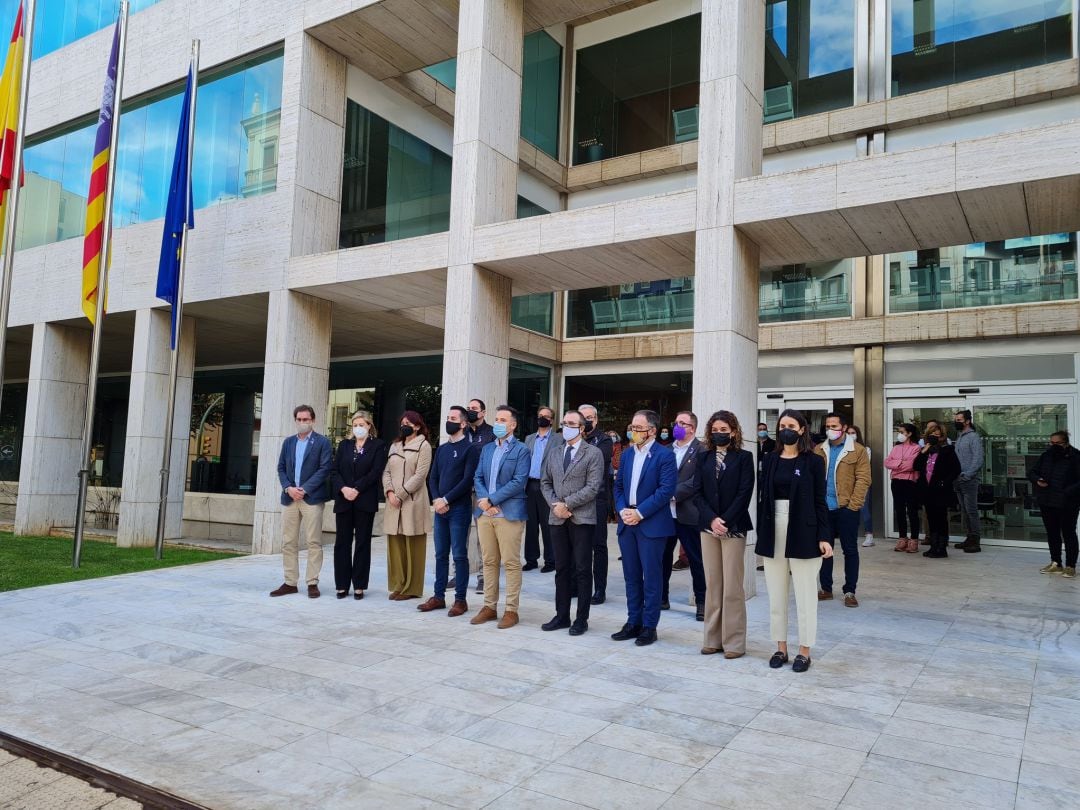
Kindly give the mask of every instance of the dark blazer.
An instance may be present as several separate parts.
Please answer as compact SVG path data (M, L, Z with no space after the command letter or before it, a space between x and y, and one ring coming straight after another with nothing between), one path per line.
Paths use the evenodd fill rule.
M549 431L540 468L540 477L543 477L544 470L552 454L555 453L561 457L564 441L563 437L552 428ZM538 436L538 432L526 435L524 442L530 454L530 465L531 463L531 458Z
M639 501L632 505L643 515L638 527L646 537L666 539L675 535L675 522L670 513L670 501L676 490L678 472L676 466L674 454L671 449L654 442L649 450L640 474L637 491ZM637 449L628 449L621 457L620 467L615 482L615 504L617 513L632 506L630 502L633 464ZM620 518L616 532L620 535L626 527Z
M305 451L301 469L300 486L307 492L303 500L311 506L323 503L330 499L326 484L328 477L333 466L333 454L331 444L327 437L313 431L308 441L312 443ZM278 465L279 482L282 488L280 499L282 505L288 506L293 500L285 493L285 489L296 485L295 468L295 456L297 435L293 434L284 440L279 456Z
M1039 458L1028 474L1028 478L1033 484L1033 493L1039 505L1053 508L1074 507L1080 502L1080 452L1070 446L1062 456L1056 456L1049 447ZM1037 483L1041 478L1049 485L1041 488Z
M725 467L717 479L715 453L703 446L696 459L695 500L698 517L697 526L700 531L709 531L713 520L717 517L721 518L731 533L745 534L754 528L748 509L752 498L755 477L753 452L738 448L729 449L725 458Z
M698 508L695 497L697 490L697 463L699 458L705 451L705 445L695 438L688 446L682 460L682 464L678 466L678 471L676 491L674 498L676 503L676 519L679 523L694 526L698 526Z
M785 554L786 558L811 559L821 556L819 542L831 540L831 529L826 496L826 471L824 459L813 451L806 451L797 456L789 500L789 514ZM781 454L774 452L764 457L759 482L757 512L757 535L756 554L772 558L775 547L775 498L773 487L773 477Z
M944 445L937 451L938 458L934 466L933 477L928 483L926 479L926 470L930 452L918 454L913 463L913 467L919 475L917 484L919 496L923 503L933 506L948 506L956 502L953 483L959 476L961 472L960 462L952 445Z
M380 439L369 436L365 441L363 454L358 457L354 475L353 451L356 443L351 436L339 442L334 465L329 478L334 501L334 513L345 512L351 507L370 512L377 512L381 485L381 480L387 457L387 444ZM359 493L356 499L350 503L341 493L343 486L357 489Z

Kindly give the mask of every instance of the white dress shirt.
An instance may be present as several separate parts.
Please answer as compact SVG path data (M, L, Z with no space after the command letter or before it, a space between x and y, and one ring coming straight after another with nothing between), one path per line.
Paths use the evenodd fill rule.
M632 464L632 472L629 492L627 494L629 506L636 508L638 503L637 490L642 469L655 441L651 439L640 447L635 446Z

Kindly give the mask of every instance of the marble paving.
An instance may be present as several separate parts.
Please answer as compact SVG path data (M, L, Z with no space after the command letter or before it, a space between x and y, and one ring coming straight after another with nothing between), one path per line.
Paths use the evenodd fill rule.
M764 581L749 605L749 655L736 661L700 656L700 627L687 603L689 572L673 575L671 611L662 614L659 643L646 649L608 639L625 617L615 552L609 603L594 609L590 632L581 638L539 630L553 612L553 575L526 572L519 626L505 631L386 600L383 549L377 540L372 589L362 602L332 598L331 556L327 554L323 599L266 597L281 580L279 557L257 556L0 594L0 729L216 808L458 807L463 808L882 808L1077 808L1080 796L1080 581L1038 574L1046 552L998 547L937 562L891 551L891 543L864 550L859 609L823 602L813 667L807 674L768 670L769 640ZM481 598L469 592L473 613Z

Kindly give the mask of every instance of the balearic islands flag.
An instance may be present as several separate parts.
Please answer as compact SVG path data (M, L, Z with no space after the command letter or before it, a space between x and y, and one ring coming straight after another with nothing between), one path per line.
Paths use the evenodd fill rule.
M25 45L23 26L23 6L20 2L13 31L10 41L0 81L0 250L2 250L3 224L6 220L6 202L13 182L14 166L22 75L23 52Z

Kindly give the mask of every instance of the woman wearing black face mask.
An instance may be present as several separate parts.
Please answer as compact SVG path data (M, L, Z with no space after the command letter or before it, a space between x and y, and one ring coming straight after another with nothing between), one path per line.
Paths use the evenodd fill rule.
M1048 574L1062 573L1065 578L1074 578L1080 544L1077 532L1077 520L1080 513L1080 453L1069 444L1069 434L1065 431L1058 431L1051 435L1050 444L1027 476L1035 486L1035 494L1046 530L1051 562L1039 570ZM1062 540L1066 549L1064 564L1062 558Z
M788 596L789 587L794 587L800 649L793 662L793 672L805 672L811 665L811 648L816 641L818 600L817 587L822 558L832 557L830 521L826 499L826 472L824 459L815 453L806 418L798 411L789 409L781 413L777 427L777 450L764 457L759 479L756 553L763 557L770 608L770 631L778 646L769 663L771 668L779 668L788 661L787 640Z
M421 415L414 411L405 411L399 421L399 434L391 446L382 479L386 502L382 524L387 538L387 570L389 598L394 601L418 598L423 594L427 533L432 530L433 519L426 481L432 459L432 449L428 437L428 429Z
M913 468L918 475L917 486L918 499L924 504L927 520L930 549L922 555L929 558L944 558L948 556L947 552L949 535L948 522L948 509L955 501L953 483L960 474L960 464L952 445L947 444L943 429L937 423L929 424L924 435L924 445L913 461Z
M746 617L744 583L745 536L753 527L748 509L752 496L754 480L754 455L742 448L743 436L738 420L732 412L721 410L714 413L707 422L706 451L698 455L695 499L698 511L702 560L706 584L702 654L724 653L724 658L733 659L745 655Z

